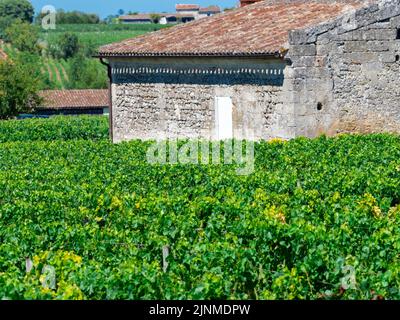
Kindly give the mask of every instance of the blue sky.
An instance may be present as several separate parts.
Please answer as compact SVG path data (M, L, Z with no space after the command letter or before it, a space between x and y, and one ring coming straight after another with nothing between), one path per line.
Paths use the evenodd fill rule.
M58 9L61 8L67 11L76 10L98 14L103 18L110 14L116 14L118 10L122 8L126 11L151 12L164 12L162 11L175 12L175 3L195 3L204 6L215 4L220 5L222 8L235 6L239 0L192 0L187 1L183 0L30 0L38 12L44 5L52 5Z

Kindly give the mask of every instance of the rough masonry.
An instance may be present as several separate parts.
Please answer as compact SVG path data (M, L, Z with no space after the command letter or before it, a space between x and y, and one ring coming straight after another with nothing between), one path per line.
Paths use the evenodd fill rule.
M100 57L108 59L110 67L112 101L111 116L113 138L115 142L133 139L199 138L216 139L216 97L231 97L233 106L233 137L240 139L268 139L277 137L287 139L299 136L315 137L321 134L331 135L344 132L400 132L400 0L386 1L356 1L349 7L350 1L274 1L261 2L212 18L148 35L138 39L104 47L100 51ZM197 32L215 36L198 47L194 44L187 50L183 45L187 36L195 42ZM264 22L277 16L282 22L270 25ZM248 31L255 24L260 24L259 32ZM242 43L226 32L236 33ZM252 16L257 18L253 22L247 20ZM237 26L228 25L229 21Z

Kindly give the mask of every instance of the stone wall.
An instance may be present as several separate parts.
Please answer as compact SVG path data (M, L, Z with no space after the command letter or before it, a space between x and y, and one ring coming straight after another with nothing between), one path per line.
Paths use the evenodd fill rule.
M293 106L296 136L301 135L312 137L322 133L333 134L344 132L400 132L400 28L400 1L385 2L363 9L351 12L334 21L300 31L290 33L290 45L287 57L292 64L288 71L287 88L294 93L288 101Z
M277 136L288 137L287 123L293 115L286 115L281 93L284 76L285 62L277 59L269 60L259 59L239 60L221 58L217 60L207 59L182 59L173 60L167 59L136 59L112 61L112 95L113 105L112 116L114 141L134 139L198 138L199 137L212 139L216 138L215 115L215 97L231 97L233 104L233 136L239 139L266 139Z
M306 29L293 31L289 35L288 53L285 60L277 58L175 58L139 58L111 59L112 75L112 123L114 141L134 139L194 138L198 137L214 139L216 135L215 120L215 97L232 97L234 107L233 114L234 137L240 139L292 138L298 136L314 137L323 133L331 135L344 132L400 132L400 0L391 0L347 13L335 20Z

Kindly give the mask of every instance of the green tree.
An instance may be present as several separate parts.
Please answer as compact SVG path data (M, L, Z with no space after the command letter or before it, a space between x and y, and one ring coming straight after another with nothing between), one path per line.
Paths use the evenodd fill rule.
M65 34L61 35L57 42L59 48L62 56L62 58L66 59L74 57L79 51L80 48L79 39L77 35L72 33L63 33Z
M100 89L107 88L107 73L106 69L101 64L99 67L99 63L97 60L88 58L81 53L80 53L71 60L70 65L68 72L69 79L68 88L71 89Z
M84 13L79 11L75 11L67 12L61 9L59 9L58 11L57 9L56 20L57 24L98 24L101 22L100 17L96 14ZM35 23L37 24L41 24L42 18L47 14L39 13L35 18Z
M5 31L5 39L13 44L14 47L21 51L25 51L27 52L34 53L38 51L38 47L37 44L39 36L38 35L38 30L32 25L17 18Z
M159 23L159 22L161 18L161 16L157 14L151 14L150 16L154 24L155 22L156 24Z
M0 17L10 17L16 19L20 19L26 22L32 23L34 15L34 9L31 3L27 0L0 0Z
M108 15L104 20L105 23L110 24L115 24L119 22L118 15Z
M42 86L40 75L40 72L37 67L37 56L21 53L12 60L8 59L0 62L0 119L6 119L14 117L21 113L33 111L37 105L42 101L38 93Z
M0 16L0 38L3 39L6 37L5 32L5 31L15 20L15 19L9 16Z

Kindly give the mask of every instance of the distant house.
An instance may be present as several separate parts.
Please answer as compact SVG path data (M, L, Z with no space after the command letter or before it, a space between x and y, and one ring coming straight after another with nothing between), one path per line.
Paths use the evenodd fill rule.
M168 24L185 23L195 20L195 17L191 14L169 14L165 15L162 15L162 16L159 22L161 24Z
M159 23L163 25L170 24L174 24L179 22L178 18L176 14L169 14L167 15L161 16Z
M126 24L147 24L154 23L153 16L159 16L160 18L158 23L163 25L170 24L185 23L202 18L211 16L222 12L219 6L211 6L203 8L198 5L194 4L176 4L176 13L157 13L147 14L125 15L119 17L120 22Z
M197 16L199 12L200 8L200 6L195 4L177 4L176 7L176 12L180 14L187 15Z
M176 7L176 11L177 13L194 17L194 19L197 19L214 15L220 13L221 13L221 8L218 6L201 7L199 5L193 4L177 4Z
M127 15L121 16L119 17L119 21L122 23L130 23L145 24L149 24L153 23L153 20L150 14L138 14L134 15Z
M42 105L37 108L37 115L76 115L83 114L102 115L100 114L108 115L109 109L109 95L108 90L98 89L96 90L87 89L83 90L49 90L41 91L40 95L43 99Z
M221 8L218 6L211 6L204 8L200 8L199 13L199 17L206 17L221 13Z
M186 23L192 21L196 19L196 16L195 16L191 14L186 14L183 13L175 15L177 16L179 22Z

